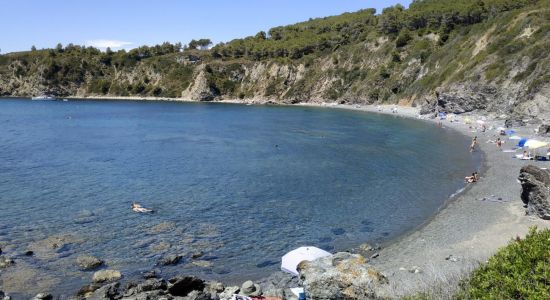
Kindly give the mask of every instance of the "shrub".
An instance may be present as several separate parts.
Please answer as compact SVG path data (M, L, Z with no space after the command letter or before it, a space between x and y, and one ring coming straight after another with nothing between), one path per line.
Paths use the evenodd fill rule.
M538 231L533 226L525 239L517 238L490 258L488 262L475 271L469 279L462 283L463 289L458 298L475 299L550 299L550 229Z

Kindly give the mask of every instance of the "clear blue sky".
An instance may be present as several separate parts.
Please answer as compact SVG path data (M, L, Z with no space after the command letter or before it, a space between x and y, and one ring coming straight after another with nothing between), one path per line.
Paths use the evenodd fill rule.
M141 45L154 45L165 41L186 43L195 38L209 38L216 43L255 34L259 31L282 25L287 25L312 18L333 15L374 7L379 12L385 7L400 3L407 7L411 0L267 0L201 0L197 1L171 0L96 0L92 1L68 0L0 0L1 13L0 20L0 48L3 53L30 49L33 44L38 48L52 48L60 41L63 45L70 43L84 45L105 46L109 45L131 48Z

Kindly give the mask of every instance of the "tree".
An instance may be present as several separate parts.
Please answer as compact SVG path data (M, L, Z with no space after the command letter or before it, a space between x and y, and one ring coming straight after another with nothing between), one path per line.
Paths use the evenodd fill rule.
M33 51L33 52L37 50L35 46L33 45L32 44L31 51Z
M212 43L210 39L203 39L205 38L197 40L193 39L189 44L189 49L196 49L200 46L200 50L206 50Z
M55 50L58 52L63 52L63 45L60 43L59 42L56 46Z

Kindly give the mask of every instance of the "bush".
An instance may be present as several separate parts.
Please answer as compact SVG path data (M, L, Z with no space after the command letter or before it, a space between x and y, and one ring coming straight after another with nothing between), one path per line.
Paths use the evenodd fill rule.
M465 299L550 299L550 229L539 231L532 227L525 239L517 238L490 258L488 262L475 271L469 279L462 283L463 289L459 297Z

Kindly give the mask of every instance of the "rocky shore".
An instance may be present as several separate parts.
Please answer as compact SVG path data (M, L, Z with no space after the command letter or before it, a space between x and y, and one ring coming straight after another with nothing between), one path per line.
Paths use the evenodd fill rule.
M240 286L226 286L221 282L207 281L188 275L164 278L154 270L142 273L142 279L126 281L124 274L117 270L105 268L105 262L99 258L86 255L79 256L75 262L79 269L93 272L90 283L69 299L231 299L234 294L269 299L298 299L288 288L304 286L310 299L343 299L394 298L427 290L439 289L442 294L451 293L457 287L457 281L507 243L513 237L525 234L530 226L549 227L547 202L541 201L549 195L548 189L540 188L550 182L548 173L535 167L547 168L550 162L526 161L513 158L514 153L501 151L505 149L512 149L517 141L506 139L502 150L492 142L499 136L496 128L507 125L513 126L520 136L533 137L541 124L530 120L516 120L511 122L501 116L485 116L468 113L467 117L474 121L484 117L487 129L483 132L474 124L465 124L463 115L458 122L443 121L440 126L437 120L420 114L420 109L411 107L343 105L333 104L316 104L326 107L392 114L396 117L417 118L434 124L434 130L457 130L463 134L478 137L478 148L484 155L484 164L481 170L481 179L450 200L437 215L415 231L381 248L370 247L366 244L353 251L333 254L330 258L301 264L298 278L279 272L257 282L246 281ZM70 236L57 236L43 241L27 253L0 253L0 290L9 291L3 280L3 272L17 264L19 255L35 256L47 259L55 250L66 244ZM59 296L40 292L33 299L53 299ZM181 257L166 257L162 264L177 264ZM47 281L47 273L28 273L32 277ZM17 295L0 292L0 299L19 299ZM40 284L47 293L48 283ZM239 103L239 101L222 101L226 103ZM28 278L20 284L30 284Z

